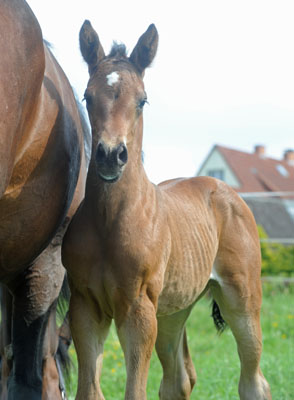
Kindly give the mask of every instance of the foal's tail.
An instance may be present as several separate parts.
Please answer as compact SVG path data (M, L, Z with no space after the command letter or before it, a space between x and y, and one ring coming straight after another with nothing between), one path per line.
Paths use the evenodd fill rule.
M227 326L227 324L223 318L220 311L219 307L215 300L213 298L212 303L212 313L211 315L214 321L214 323L220 335L223 331L224 331Z

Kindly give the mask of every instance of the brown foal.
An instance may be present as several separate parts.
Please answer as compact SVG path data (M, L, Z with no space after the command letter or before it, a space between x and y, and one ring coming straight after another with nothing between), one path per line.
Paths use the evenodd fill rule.
M90 77L85 94L93 135L93 150L87 179L85 200L69 226L63 245L63 262L69 273L72 293L70 308L70 320L73 337L78 356L79 370L77 400L104 399L99 382L102 365L103 345L113 318L125 356L127 375L125 400L146 400L146 384L151 353L155 345L164 372L158 397L163 400L189 399L197 377L188 349L185 324L193 306L209 287L212 293L215 305L231 328L237 342L241 365L239 391L241 400L271 400L269 386L259 367L262 345L259 317L261 305L260 260L259 238L253 216L246 205L233 190L221 181L206 177L168 181L157 186L148 181L141 159L143 124L142 110L147 100L143 82L144 71L154 59L157 50L158 36L155 26L151 25L140 38L129 58L122 45L115 45L106 57L97 34L87 20L80 31L80 45L82 54L88 65Z

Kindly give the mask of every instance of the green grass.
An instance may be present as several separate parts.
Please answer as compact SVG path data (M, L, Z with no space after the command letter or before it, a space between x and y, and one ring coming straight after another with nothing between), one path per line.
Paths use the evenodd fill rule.
M210 301L204 297L195 307L188 321L187 328L190 352L197 372L197 384L192 393L191 400L231 400L238 399L239 360L234 339L230 330L226 329L222 335L217 335L210 314ZM262 315L263 343L264 345L261 365L263 372L271 386L273 400L294 400L294 288L267 284L264 287ZM102 389L106 400L123 400L126 375L125 371L123 354L114 329L113 326L105 346L104 361L101 382ZM154 351L150 366L147 391L148 400L158 400L158 390L162 374L160 364ZM68 394L72 400L76 391L77 373L76 366L72 376L71 383L68 387ZM73 347L71 351L74 360L76 360Z

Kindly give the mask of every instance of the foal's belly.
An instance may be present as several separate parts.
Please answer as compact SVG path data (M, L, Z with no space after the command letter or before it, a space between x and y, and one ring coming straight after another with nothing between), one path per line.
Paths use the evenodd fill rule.
M210 240L206 240L209 236L205 234L206 242L198 233L190 232L190 235L182 235L177 241L177 243L173 243L171 253L168 264L165 270L163 288L159 298L158 315L164 315L174 313L187 308L196 301L205 289L209 279L217 250L217 241L211 236Z
M209 279L206 279L204 283L196 287L190 282L186 283L186 285L177 285L175 282L165 287L162 292L159 298L157 315L162 316L176 313L177 312L186 309L194 303L201 295L205 289ZM190 285L189 288L187 285Z

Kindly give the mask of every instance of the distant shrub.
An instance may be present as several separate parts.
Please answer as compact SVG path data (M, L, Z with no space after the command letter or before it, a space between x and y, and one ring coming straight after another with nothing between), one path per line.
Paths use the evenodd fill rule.
M262 266L262 275L265 276L294 276L294 245L287 246L277 243L267 243L261 242ZM259 235L261 239L267 238L268 237L264 230L261 226L258 226Z

